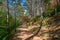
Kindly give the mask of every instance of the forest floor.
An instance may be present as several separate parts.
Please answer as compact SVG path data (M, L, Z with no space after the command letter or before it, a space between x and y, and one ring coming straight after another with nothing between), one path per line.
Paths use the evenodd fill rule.
M30 39L28 40L49 40L50 36L49 32L53 31L55 31L55 33L56 33L60 30L57 29L60 29L60 18L55 18L57 17L49 19L47 20L50 20L46 22L50 22L48 24L50 25L46 25L45 23L44 27L43 25L40 31L37 35ZM31 25L28 26L28 28L26 24L24 24L20 26L16 29L16 33L14 38L12 39L17 40L24 40L28 38L33 35L34 35L34 32L35 34L40 26L39 24ZM59 30L57 31L54 30ZM45 19L44 21L46 21ZM51 21L51 19L52 19L52 20ZM43 21L43 23L44 23L44 22ZM58 22L58 23L57 24L57 22ZM57 28L57 26L58 26L58 27Z

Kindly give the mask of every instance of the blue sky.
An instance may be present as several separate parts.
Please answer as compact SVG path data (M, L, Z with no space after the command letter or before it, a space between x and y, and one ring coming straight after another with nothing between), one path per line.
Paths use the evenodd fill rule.
M26 0L21 0L20 2L21 6L25 6L26 4Z
M27 11L26 0L20 0L20 4L23 8L24 9L24 13L25 15ZM13 3L12 0L8 0L9 4L8 2L10 8L13 7ZM15 5L16 4L18 0L14 0L14 7Z
M26 0L20 0L20 4L21 6L26 8ZM11 7L13 6L12 0L8 0L9 4L8 2L10 8ZM13 1L16 3L16 0Z
M10 7L14 6L12 4L12 0L8 0L9 4L8 2L9 6Z

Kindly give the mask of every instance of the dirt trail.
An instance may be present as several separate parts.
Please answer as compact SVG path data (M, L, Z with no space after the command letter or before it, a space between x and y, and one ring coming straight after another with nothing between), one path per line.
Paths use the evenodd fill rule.
M21 26L16 29L17 31L17 33L15 35L14 40L24 40L29 37L33 35L34 33L31 32L31 29L39 27L39 25L34 25L32 26L27 27L29 28L23 27L21 27ZM35 36L31 39L29 40L47 40L48 36L47 34L41 34L42 32L46 32L48 30L45 26L44 28L42 28L40 33L38 33L42 36L36 35L38 36Z

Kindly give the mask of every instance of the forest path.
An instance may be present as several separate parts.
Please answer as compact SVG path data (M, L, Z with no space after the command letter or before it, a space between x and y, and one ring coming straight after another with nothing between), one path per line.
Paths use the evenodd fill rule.
M34 32L35 31L38 30L37 28L39 28L40 25L30 25L30 26L26 27L26 25L22 25L15 30L17 31L15 35L14 40L24 40L35 34L34 33L36 33L36 32ZM29 39L29 40L43 40L46 39L47 37L45 37L45 36L47 36L47 34L45 34L45 36L43 34L40 33L47 31L46 27L45 27L41 29L41 32L39 33L41 36L38 36L38 35L34 36L32 39ZM35 28L36 28L36 29ZM35 30L34 30L35 29ZM42 30L43 29L43 30ZM43 36L44 36L44 37Z

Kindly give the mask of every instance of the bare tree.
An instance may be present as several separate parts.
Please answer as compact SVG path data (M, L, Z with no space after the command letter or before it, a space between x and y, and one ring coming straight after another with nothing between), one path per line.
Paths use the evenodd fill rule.
M9 6L8 2L9 4L8 0L6 0L7 4L7 13L8 11L7 16L7 20L8 28L10 28L9 23L9 15L10 17L9 10ZM9 29L9 31L10 31L10 30Z

